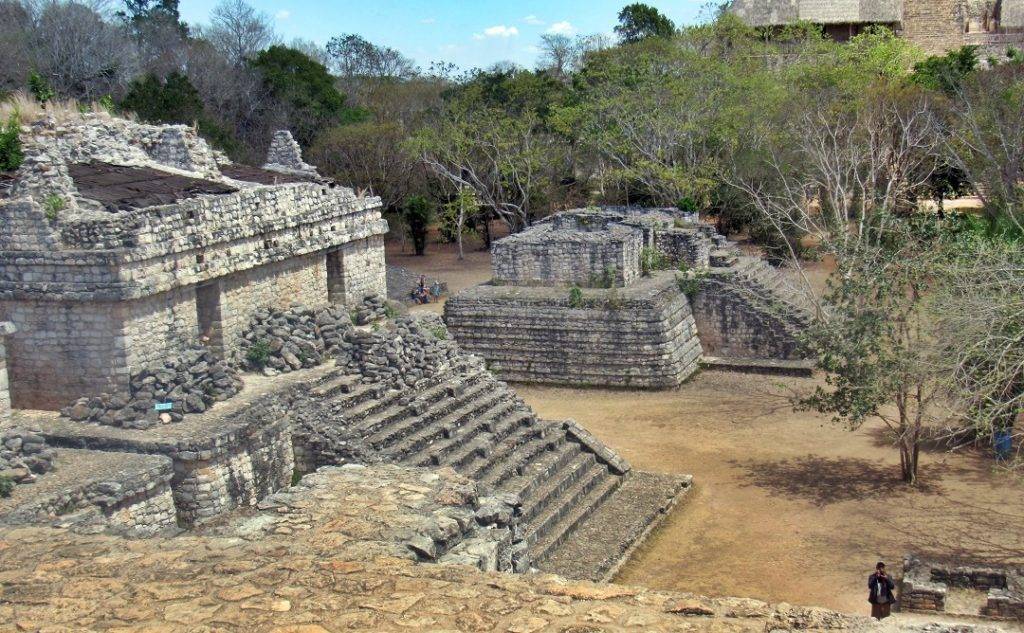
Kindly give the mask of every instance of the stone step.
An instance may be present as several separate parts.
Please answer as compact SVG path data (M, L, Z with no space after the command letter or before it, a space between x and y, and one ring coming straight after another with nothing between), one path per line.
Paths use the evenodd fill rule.
M530 522L552 505L558 502L560 496L571 488L578 480L587 475L593 465L598 464L594 454L578 450L576 455L561 469L554 472L552 476L535 488L524 500L520 510L523 521Z
M487 434L493 442L498 442L531 418L531 414L518 408L518 404L508 400L501 400L486 411L476 416L476 421L457 429L447 437L432 444L416 464L420 466L453 465L458 462L464 464L463 458L470 449L466 446L479 435Z
M360 377L354 375L342 374L338 376L331 376L310 389L310 394L314 397L322 399L329 398L341 393L350 393L360 385Z
M504 393L491 388L483 381L475 391L469 392L469 397L457 398L436 407L425 413L383 430L368 440L372 446L388 449L388 454L403 460L424 449L437 439L450 436L471 417L493 406L505 397ZM384 437L384 441L379 443L373 437Z
M608 582L630 555L650 534L671 511L691 487L691 477L647 472L633 470L624 478L619 488L606 501L577 524L570 539L565 540L543 558L533 560L533 565L543 571L574 579Z
M564 442L559 446L541 455L533 462L529 464L522 475L511 479L505 484L505 491L515 494L521 499L527 499L538 487L542 485L562 469L580 453L580 446L573 442Z
M412 414L409 407L415 402L420 407L428 407L447 397L454 397L477 384L486 375L479 373L467 375L447 376L424 391L395 390L388 399L377 407L369 407L356 413L349 412L349 424L356 423L351 427L354 433L366 436L399 422L402 419ZM408 401L403 404L403 399Z
M346 392L337 392L331 396L330 403L337 410L342 410L361 405L370 402L375 402L381 392L382 388L379 384L371 383L358 383Z
M524 540L530 550L530 560L540 560L566 539L575 527L589 514L598 508L620 485L622 477L611 474L605 466L595 463L553 502L531 521L526 524L524 531Z
M406 405L401 405L382 413L378 419L365 429L370 434L364 436L368 445L381 448L397 443L404 437L411 435L452 411L475 399L489 390L490 386L486 380L472 385L468 391L462 391L453 396L444 391L438 399L424 403L417 397L415 406L412 402ZM426 408L414 409L413 406ZM439 433L443 430L438 428Z
M560 428L538 424L522 427L510 435L497 447L483 459L469 466L464 474L488 486L498 488L503 481L519 474L519 468L524 466L534 456L566 441L565 432Z
M594 467L603 469L606 475L594 481L586 477L577 482L577 488L581 490L589 483L592 487L582 495L574 494L578 491L571 491L565 504L552 506L538 520L539 525L542 521L546 525L545 530L538 530L535 525L527 526L527 540L530 560L542 560L564 541L587 516L601 506L615 491L622 482L623 477L611 474L600 466Z

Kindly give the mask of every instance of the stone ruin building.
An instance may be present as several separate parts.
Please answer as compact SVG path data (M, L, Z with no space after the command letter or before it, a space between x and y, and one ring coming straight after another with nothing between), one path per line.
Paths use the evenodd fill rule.
M1007 47L1021 45L1024 41L1024 0L999 0L983 15L975 14L973 4L964 0L733 0L730 9L752 27L777 28L802 20L820 26L828 36L838 41L845 41L873 26L887 27L919 46L929 54L942 54L965 45L980 46L983 55L1005 55Z
M324 468L383 463L420 471L457 472L474 486L469 509L402 536L406 555L425 561L455 561L503 571L547 570L582 578L608 578L689 487L690 478L639 472L572 420L542 420L503 382L490 373L482 359L461 350L438 318L400 316L387 301L380 203L320 177L286 131L275 134L266 163L258 168L230 163L185 126L151 126L94 114L72 122L39 121L21 132L27 160L17 173L5 175L0 210L0 319L13 325L4 327L13 418L0 426L0 476L14 478L13 494L0 500L0 525L53 524L80 531L110 530L138 537L200 529L240 508L269 504L299 478Z
M557 214L532 228L494 243L492 281L457 294L445 306L445 322L462 347L484 357L493 371L506 380L518 382L653 388L677 387L696 371L701 362L711 366L783 373L809 374L812 364L802 357L797 334L809 322L812 310L775 270L761 259L741 255L733 244L696 218L671 209L580 209Z
M957 615L980 616L998 619L1012 619L1024 621L1024 568L994 568L990 566L979 566L944 564L923 560L915 556L909 556L904 559L903 574L899 588L900 609L911 611L954 613L947 605L947 596L951 590L977 592L982 599L982 605L977 613L956 613Z

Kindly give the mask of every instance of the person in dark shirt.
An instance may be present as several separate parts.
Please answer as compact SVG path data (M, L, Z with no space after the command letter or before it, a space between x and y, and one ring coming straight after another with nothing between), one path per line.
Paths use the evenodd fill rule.
M872 606L871 617L880 620L890 616L892 605L895 600L893 592L895 584L891 577L886 573L884 561L876 564L876 571L868 579L869 597L869 602Z

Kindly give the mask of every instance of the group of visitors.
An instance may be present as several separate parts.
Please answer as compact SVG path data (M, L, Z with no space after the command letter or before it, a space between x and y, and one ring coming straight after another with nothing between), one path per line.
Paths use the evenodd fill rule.
M432 285L428 288L426 284L425 276L421 275L416 288L412 291L411 296L415 303L420 304L428 304L438 300L442 294L442 287L439 281L435 280Z

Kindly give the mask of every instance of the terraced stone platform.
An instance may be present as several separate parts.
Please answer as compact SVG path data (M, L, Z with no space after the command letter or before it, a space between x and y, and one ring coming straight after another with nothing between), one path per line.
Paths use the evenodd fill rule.
M473 287L450 299L445 306L445 323L463 348L486 358L492 371L510 382L607 386L637 388L670 388L680 385L697 370L702 351L696 324L687 297L680 293L675 273L665 272L641 279L628 288L581 289L582 302L574 305L568 288L488 285Z

